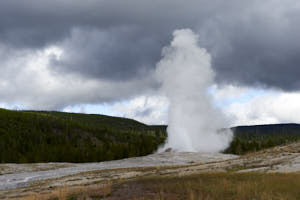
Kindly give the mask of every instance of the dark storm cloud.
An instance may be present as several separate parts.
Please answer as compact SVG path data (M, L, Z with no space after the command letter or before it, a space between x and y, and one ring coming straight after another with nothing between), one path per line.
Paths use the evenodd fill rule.
M297 77L300 72L300 43L300 39L298 36L300 32L300 18L299 9L292 9L279 12L270 7L266 15L267 9L262 10L247 17L249 18L239 20L235 23L229 23L229 26L220 30L224 36L207 45L208 49L217 49L213 54L213 64L217 71L217 79L224 82L242 84L253 86L273 87L285 90L300 90L300 82ZM222 27L221 22L221 20L218 27ZM224 43L224 45L217 45ZM235 22L233 19L231 22Z
M103 31L96 29L89 29L87 30L74 28L71 32L71 36L65 41L62 44L66 53L59 61L53 60L52 64L57 71L63 72L76 72L86 76L94 78L109 79L117 81L126 80L132 78L143 78L143 76L148 76L150 70L152 69L160 55L160 50L161 45L158 41L160 37L152 35L144 36L146 35L139 34L141 30L137 30L137 28L127 27L119 27Z
M155 81L150 81L152 72L160 58L161 49L170 42L173 30L183 28L191 28L200 35L200 45L208 50L213 55L213 66L216 71L216 80L221 83L242 84L249 86L256 86L273 87L285 90L300 90L300 81L297 76L300 72L300 28L300 6L296 0L279 1L273 0L260 1L256 0L250 1L231 0L227 1L215 0L191 0L187 1L177 0L156 0L152 1L136 0L123 1L119 0L60 0L46 1L28 0L24 1L14 0L2 0L0 4L0 33L1 59L5 57L5 62L6 71L18 52L36 52L53 45L62 48L64 52L60 59L52 58L49 68L52 72L61 75L78 76L85 80L107 81L112 85L125 81L131 87L124 91L128 96L135 95L142 90L153 87ZM117 92L107 87L102 92L106 93L108 99L118 99L119 95L109 95ZM14 67L15 71L19 71L18 67ZM0 70L4 71L2 63ZM9 73L14 74L12 68ZM92 98L91 102L98 102ZM18 92L17 85L14 91Z
M3 43L5 43L16 48L41 48L53 44L63 45L66 49L65 54L59 62L53 62L56 66L52 67L61 72L82 74L88 77L95 78L95 77L108 79L121 80L138 76L144 76L155 67L155 63L160 59L161 48L167 44L170 40L174 29L185 27L192 27L201 20L199 12L200 4L195 1L193 3L198 7L183 6L178 0L175 4L168 2L154 1L152 2L131 0L129 1L56 1L46 2L30 1L22 2L14 1L0 2L0 37Z

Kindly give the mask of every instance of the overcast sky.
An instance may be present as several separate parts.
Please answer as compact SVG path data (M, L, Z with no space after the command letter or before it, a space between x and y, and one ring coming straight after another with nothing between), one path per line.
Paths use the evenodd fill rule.
M300 105L300 45L300 2L296 0L254 0L250 1L230 0L154 0L150 1L140 0L48 0L0 0L0 106L8 108L59 110L83 112L91 112L130 117L149 123L167 123L166 111L168 104L167 100L158 93L159 85L154 77L155 66L161 58L162 48L170 43L174 29L189 28L199 35L199 45L211 54L213 68L216 74L215 84L211 89L211 93L214 97L216 106L220 106L232 120L232 125L261 123L300 122Z

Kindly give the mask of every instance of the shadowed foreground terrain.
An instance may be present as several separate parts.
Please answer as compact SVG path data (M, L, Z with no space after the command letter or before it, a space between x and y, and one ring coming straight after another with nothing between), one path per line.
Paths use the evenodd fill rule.
M197 199L202 200L210 199L215 200L229 200L233 199L240 200L252 199L263 200L279 199L286 200L296 200L300 198L300 192L299 188L300 180L300 173L289 173L287 174L277 173L203 173L199 174L179 177L174 176L164 177L155 176L129 181L121 181L118 183L108 183L104 185L74 187L72 188L65 187L55 191L50 194L40 195L37 194L22 198L29 200L38 199L95 199L120 200L118 199L129 200L133 199L140 200L162 199L169 200L180 200L182 199L193 200Z
M201 174L180 177L172 176L164 178L160 177L151 177L120 184L112 187L110 193L106 194L111 199L168 199L173 200L178 199L187 199L191 200L198 199L217 199L215 200L245 199L300 199L300 193L299 189L300 179L300 174L291 173L287 174L269 173L271 174L261 173L243 173L239 174L227 173L205 173Z

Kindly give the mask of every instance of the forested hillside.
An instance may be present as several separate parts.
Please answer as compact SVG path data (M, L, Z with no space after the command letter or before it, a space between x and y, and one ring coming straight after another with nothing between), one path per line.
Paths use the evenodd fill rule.
M164 142L166 138L166 132L167 126L150 126L131 119L101 115L42 111L15 111L0 109L0 163L7 163L60 162L93 162L111 160L150 154L156 150L158 146ZM300 125L296 124L277 124L273 125L242 126L231 128L234 133L234 138L229 148L224 151L225 153L242 154L249 152L257 151L262 149L292 142L300 139Z
M279 145L283 145L300 140L300 124L295 124L289 123L291 124L277 124L261 125L243 126L239 126L230 128L233 133L233 140L228 148L223 152L233 154L242 155L246 153L253 152L272 147ZM160 126L151 126L157 129L165 133L166 133L167 126L162 125Z
M92 115L69 113L55 112L15 111L0 109L0 162L5 163L12 162L16 163L39 162L91 162L118 159L149 154L156 150L157 146L163 142L165 138L165 134L162 130L145 125L134 120L122 118L99 115Z
M290 143L295 141L300 140L300 124L272 124L270 125L264 125L244 126L240 126L231 128L234 134L234 138L229 148L224 151L227 153L231 153L240 155L249 152L257 151L263 149L279 145Z

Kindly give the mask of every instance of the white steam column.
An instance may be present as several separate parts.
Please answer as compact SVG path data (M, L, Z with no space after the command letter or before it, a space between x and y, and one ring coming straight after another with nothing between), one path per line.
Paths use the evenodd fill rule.
M204 152L218 152L225 149L232 140L232 133L228 131L226 132L220 132L220 129L227 127L226 119L221 111L213 105L211 97L208 94L208 88L214 83L214 73L211 66L211 57L206 50L198 46L198 36L189 29L175 30L173 34L174 38L169 47L163 48L162 53L163 59L156 65L156 75L162 86L162 91L169 99L170 103L168 117L168 138L166 144L159 151L171 148L175 151Z

